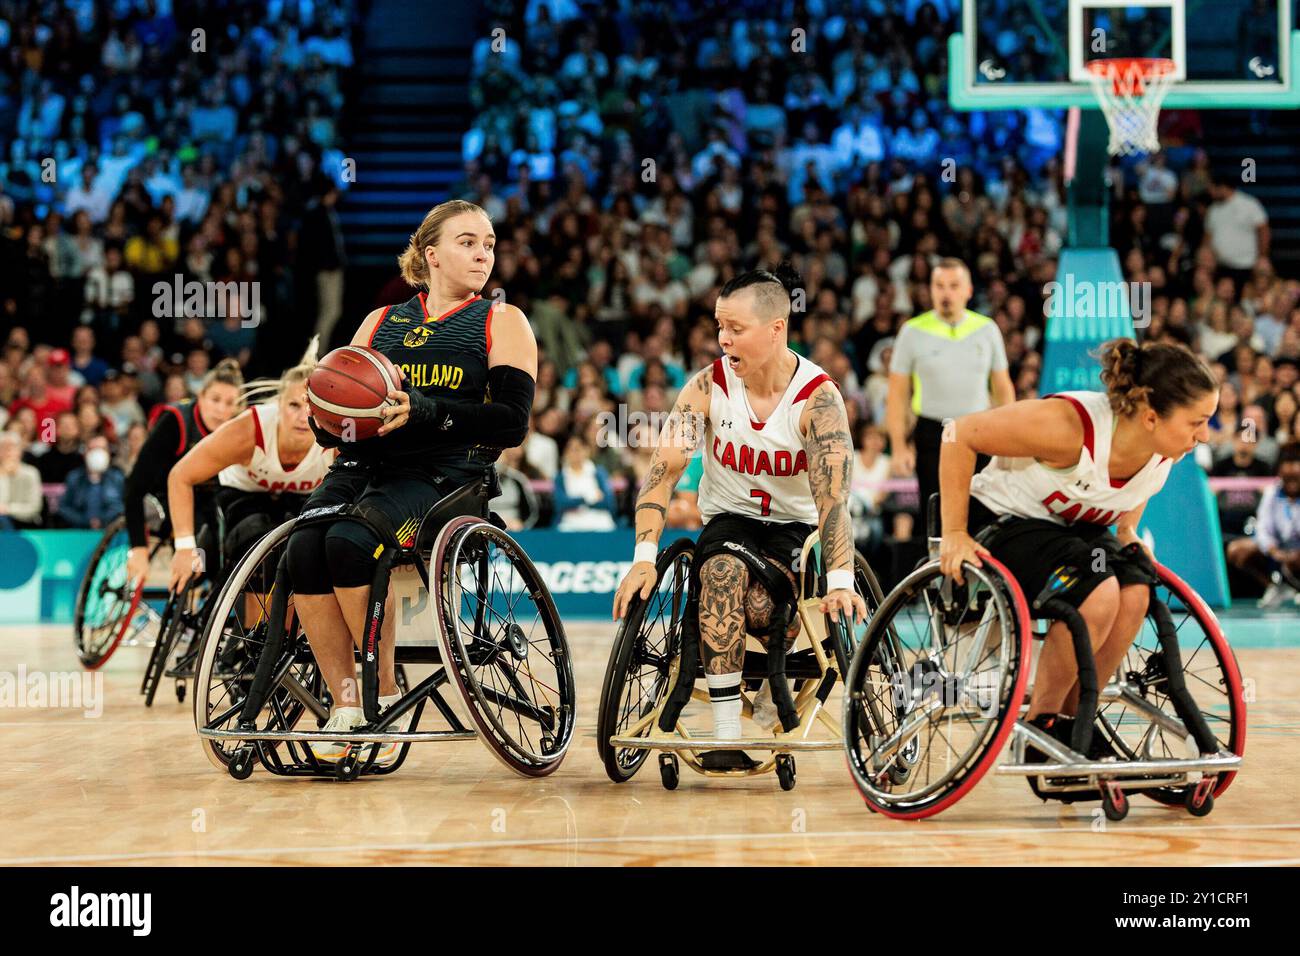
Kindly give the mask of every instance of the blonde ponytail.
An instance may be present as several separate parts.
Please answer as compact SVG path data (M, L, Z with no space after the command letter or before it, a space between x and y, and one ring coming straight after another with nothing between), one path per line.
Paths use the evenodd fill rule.
M292 386L306 381L318 363L319 336L312 336L303 355L296 365L286 370L279 379L264 378L247 383L243 388L243 398L246 403L251 404L273 398L279 398Z

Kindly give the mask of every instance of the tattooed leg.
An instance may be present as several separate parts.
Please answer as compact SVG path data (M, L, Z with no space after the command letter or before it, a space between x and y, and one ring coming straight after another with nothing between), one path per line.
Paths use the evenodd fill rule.
M706 674L728 674L741 672L744 658L745 619L743 611L743 601L748 579L747 569L739 559L726 555L716 555L703 563L700 573L700 599L698 612L700 625L702 655Z
M746 589L744 602L747 626L751 633L763 634L769 625L775 605L772 597L764 585L753 581ZM786 633L786 649L790 650L800 630L800 619L796 613ZM773 562L789 579L793 587L797 587L797 582L792 572L781 563Z

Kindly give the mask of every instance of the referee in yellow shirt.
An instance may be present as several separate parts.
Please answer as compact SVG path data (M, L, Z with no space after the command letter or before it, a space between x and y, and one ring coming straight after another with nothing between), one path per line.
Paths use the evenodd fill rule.
M931 297L934 309L906 321L897 336L893 347L886 407L886 423L891 443L893 475L903 477L915 470L919 488L919 529L914 528L913 537L923 535L929 496L939 491L938 468L945 421L1014 401L1015 396L1001 332L991 318L966 309L973 291L969 269L959 258L942 258L931 274ZM908 401L917 420L912 435L915 453L907 446ZM988 458L981 458L976 468L983 467Z

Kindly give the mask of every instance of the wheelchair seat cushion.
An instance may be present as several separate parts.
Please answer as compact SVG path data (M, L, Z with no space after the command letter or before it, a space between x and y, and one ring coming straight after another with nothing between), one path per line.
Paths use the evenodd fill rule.
M1015 577L1027 599L1032 601L1045 590L1057 572L1067 568L1077 580L1055 596L1077 609L1106 578L1115 577L1120 586L1151 583L1155 574L1143 549L1136 551L1123 547L1108 527L1083 523L1067 526L1039 519L1013 518L980 527L974 534Z

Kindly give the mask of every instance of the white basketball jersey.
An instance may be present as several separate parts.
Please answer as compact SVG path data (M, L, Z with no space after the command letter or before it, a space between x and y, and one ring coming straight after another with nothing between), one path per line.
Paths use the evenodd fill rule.
M278 451L277 429L279 405L277 400L253 406L251 410L255 434L255 446L251 460L247 465L239 464L229 465L218 474L220 486L252 492L308 494L320 485L331 464L325 449L313 443L305 458L295 466L287 469L282 465Z
M823 382L834 381L818 366L795 353L799 364L785 393L766 421L757 422L748 402L743 382L722 358L712 364L712 393L698 503L705 522L719 514L741 515L775 523L798 522L817 524L818 512L809 486L807 457L798 425L806 401Z
M1110 478L1108 467L1115 417L1105 392L1075 391L1046 396L1071 402L1081 419L1085 436L1078 463L1070 469L1053 469L1032 458L995 458L971 480L971 494L995 513L1050 520L1063 526L1083 522L1107 526L1115 524L1123 514L1142 505L1163 487L1174 461L1156 454L1134 475L1123 481Z

